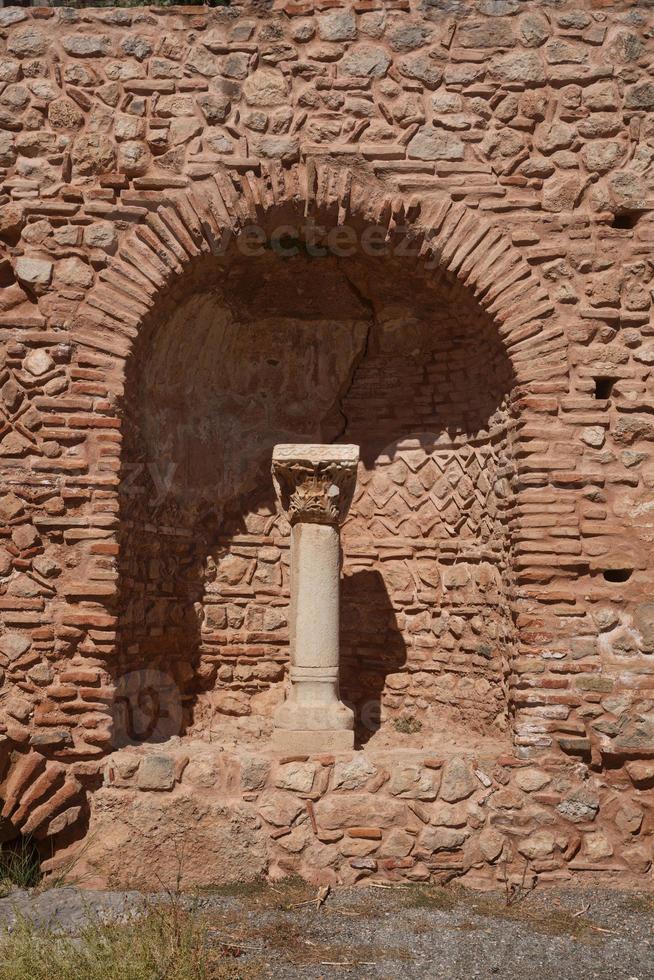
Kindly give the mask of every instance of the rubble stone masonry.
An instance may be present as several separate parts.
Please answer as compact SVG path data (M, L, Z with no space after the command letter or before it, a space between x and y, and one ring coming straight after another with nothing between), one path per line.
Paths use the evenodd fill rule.
M557 0L237 0L221 8L0 8L0 839L29 834L41 842L46 870L77 860L94 882L150 884L173 868L183 842L189 884L298 872L316 881L461 879L482 886L585 874L651 882L654 832L654 329L651 318L654 226L654 12L646 4ZM284 696L288 655L289 526L276 500L269 468L273 444L351 443L361 447L356 493L342 532L341 697L355 711L355 751L286 758L271 750L272 715Z

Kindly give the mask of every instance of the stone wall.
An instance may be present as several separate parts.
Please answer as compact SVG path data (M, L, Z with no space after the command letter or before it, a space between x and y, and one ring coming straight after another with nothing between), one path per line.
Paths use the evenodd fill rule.
M654 604L650 603L652 531L651 310L652 15L639 7L487 0L451 8L437 0L365 0L355 3L287 1L210 9L0 10L0 457L0 565L3 833L51 837L62 852L101 817L106 757L129 741L176 738L240 744L265 755L271 711L283 693L287 655L288 529L275 510L268 466L275 441L355 441L363 448L358 492L344 531L343 690L357 709L359 742L393 775L402 746L470 764L481 751L547 772L561 798L589 782L597 796L593 830L606 836L621 869L649 869L654 745ZM311 255L309 222L323 246L334 229L382 229L383 254ZM505 808L508 837L529 837L540 822L568 820L557 797L533 812L516 801ZM294 256L280 258L269 245L281 225L291 226ZM564 823L557 862L572 861L572 829ZM309 838L299 851L304 874L320 860ZM423 864L424 836L406 855L407 870ZM243 245L255 225L265 246L254 256ZM645 815L626 824L617 815L626 804ZM322 775L318 796L340 790ZM404 810L396 831L410 833ZM265 844L263 864L278 860Z
M481 750L478 755L427 755L419 749L365 751L352 754L285 757L175 738L163 746L117 751L106 764L103 786L95 793L87 846L78 856L74 871L92 886L160 888L181 879L182 887L209 886L267 874L272 880L297 873L318 884L351 884L363 880L447 883L454 879L472 887L505 889L518 894L536 883L562 883L581 873L593 880L643 884L651 863L651 765L633 761L613 785L562 757L543 766ZM64 851L57 860L64 868L72 857Z

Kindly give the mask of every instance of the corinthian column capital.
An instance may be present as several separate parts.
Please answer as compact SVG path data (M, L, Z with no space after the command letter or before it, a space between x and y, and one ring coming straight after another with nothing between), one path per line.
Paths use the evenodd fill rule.
M351 502L356 482L359 447L354 445L320 445L282 444L274 447L272 461L273 481L278 498L290 524L306 523L339 526L345 518Z

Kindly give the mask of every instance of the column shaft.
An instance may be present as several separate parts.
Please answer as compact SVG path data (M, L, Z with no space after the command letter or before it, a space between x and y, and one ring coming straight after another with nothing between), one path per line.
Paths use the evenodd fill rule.
M300 523L291 528L291 662L290 677L292 685L297 686L296 698L298 702L332 702L338 700L339 636L339 601L340 545L338 528L332 526Z

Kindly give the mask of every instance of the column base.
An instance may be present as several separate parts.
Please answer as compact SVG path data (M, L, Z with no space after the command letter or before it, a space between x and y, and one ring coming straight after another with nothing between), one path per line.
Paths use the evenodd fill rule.
M352 732L354 728L354 711L334 696L333 691L320 691L316 697L313 691L308 691L302 686L298 697L297 692L279 705L273 714L273 731L282 730L303 733L307 732L334 733L342 731ZM313 694L315 699L308 699ZM332 680L331 687L336 683Z
M272 736L272 747L274 751L297 755L302 755L330 752L339 752L352 751L354 747L354 732L350 730L300 730L274 729Z

